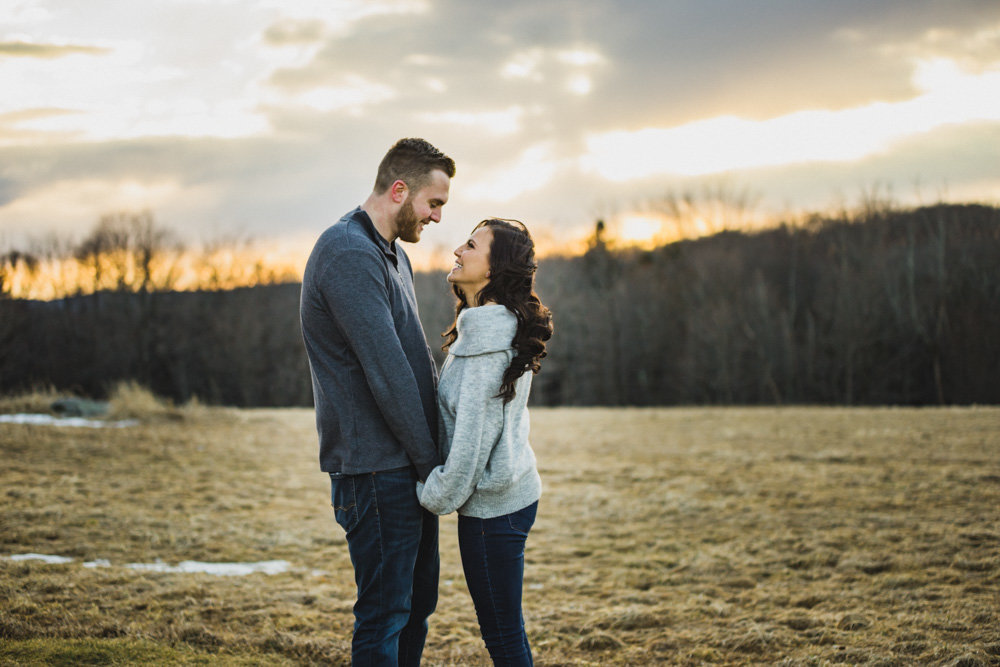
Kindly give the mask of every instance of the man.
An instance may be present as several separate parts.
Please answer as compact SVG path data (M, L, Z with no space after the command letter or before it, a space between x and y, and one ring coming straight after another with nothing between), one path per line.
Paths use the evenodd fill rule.
M439 570L437 517L420 507L415 487L440 461L437 445L436 369L419 320L410 261L397 240L417 242L425 226L440 219L455 169L453 160L422 139L402 139L389 150L379 166L373 191L363 205L350 212L322 234L305 266L299 315L311 370L322 470L330 474L335 515L345 532L358 586L351 662L356 665L418 665L427 633L427 619L436 607Z

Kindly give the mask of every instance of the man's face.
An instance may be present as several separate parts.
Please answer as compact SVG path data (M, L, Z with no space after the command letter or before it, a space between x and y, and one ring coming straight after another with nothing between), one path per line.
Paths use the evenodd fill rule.
M404 241L416 243L419 240L423 225L420 220L416 215L411 199L408 198L396 215L395 222L398 238Z
M410 193L402 207L396 214L395 223L398 238L404 241L415 243L419 240L424 227L432 222L439 222L441 218L441 209L448 199L450 184L450 179L443 171L435 170L430 173L430 182L418 191Z

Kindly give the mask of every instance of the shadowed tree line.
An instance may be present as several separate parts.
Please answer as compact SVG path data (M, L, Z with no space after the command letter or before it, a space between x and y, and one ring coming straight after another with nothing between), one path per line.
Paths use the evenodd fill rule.
M29 250L12 250L0 255L0 394L49 386L93 397L102 397L121 380L134 380L180 402L196 396L209 402L244 406L303 405L311 401L307 364L298 335L297 313L298 285L289 283L289 276L253 260L253 245L247 240L219 238L196 249L186 247L155 222L152 212L123 212L102 216L90 232L78 243L52 238L33 243ZM10 298L17 288L61 296L47 301ZM255 287L224 288L235 285L259 285Z
M872 404L993 403L1000 401L1000 385L994 377L1000 363L1000 210L993 207L943 205L902 212L878 205L852 215L812 218L802 224L748 234L727 231L704 239L678 242L650 251L611 251L597 235L583 258L546 263L540 287L556 312L557 335L552 344L552 363L559 370L541 382L545 402L608 405L809 403Z
M45 386L103 399L119 380L134 380L179 403L196 396L205 402L241 406L273 406L306 405L311 403L308 369L299 333L297 318L299 284L284 284L220 291L146 293L104 292L44 302L19 300L0 301L0 395Z
M1000 208L975 205L940 205L909 210L874 205L855 213L812 217L802 223L751 233L727 231L704 238L673 243L648 251L613 247L599 224L584 256L544 258L538 277L538 293L554 312L556 331L533 389L534 404L569 405L772 404L779 403L887 404L1000 403ZM208 402L246 406L310 405L310 385L297 319L299 285L279 284L225 291L161 292L134 270L123 284L110 286L102 276L98 292L45 302L0 298L0 394L46 385L99 397L119 379L134 379L179 402L195 395ZM442 272L417 274L416 285L424 327L440 361L439 336L453 318L453 300Z

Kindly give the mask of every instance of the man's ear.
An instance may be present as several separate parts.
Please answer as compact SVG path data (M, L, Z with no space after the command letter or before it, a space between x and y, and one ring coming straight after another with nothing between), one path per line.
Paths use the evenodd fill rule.
M397 204L401 204L405 202L409 192L407 184L401 180L395 180L390 188L391 197L393 202Z

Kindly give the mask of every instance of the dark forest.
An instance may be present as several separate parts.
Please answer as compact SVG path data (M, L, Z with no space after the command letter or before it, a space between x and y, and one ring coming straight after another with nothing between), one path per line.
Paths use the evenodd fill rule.
M814 216L802 223L753 232L730 231L647 250L614 247L597 228L585 255L543 258L538 274L537 292L554 313L555 333L531 396L535 405L823 404L862 405L997 404L1000 394L1000 208L979 205L939 205L914 209L878 209L850 215ZM298 324L298 283L275 284L221 291L172 291L146 283L48 301L32 301L0 295L0 395L46 387L100 399L120 380L134 380L179 403L196 396L202 402L238 406L310 406L310 382ZM431 346L441 361L439 335L453 319L453 300L442 271L415 277L422 319Z

